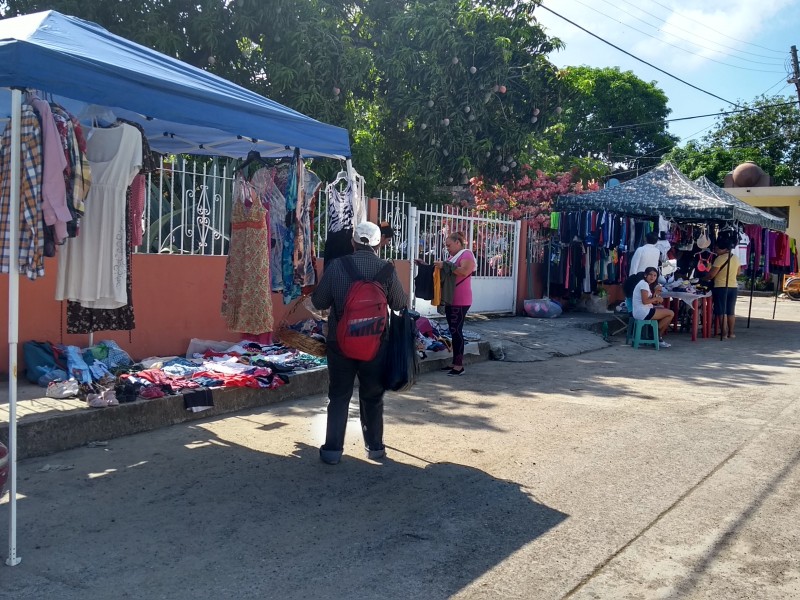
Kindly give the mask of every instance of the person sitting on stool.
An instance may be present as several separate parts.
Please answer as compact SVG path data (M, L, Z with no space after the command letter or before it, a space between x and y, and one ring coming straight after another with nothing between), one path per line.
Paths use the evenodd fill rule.
M668 348L672 345L664 341L663 337L674 316L674 311L662 307L663 299L660 294L660 286L656 286L659 271L654 267L648 267L644 272L644 279L637 284L632 295L633 317L638 320L658 320L659 340L659 347Z

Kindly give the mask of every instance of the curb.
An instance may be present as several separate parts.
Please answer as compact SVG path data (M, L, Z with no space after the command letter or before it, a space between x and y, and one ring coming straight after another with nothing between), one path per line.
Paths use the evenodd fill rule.
M329 379L327 368L290 375L290 383L274 390L243 388L221 388L212 390L214 408L197 413L185 410L183 397L179 395L139 400L101 409L82 409L41 417L24 417L17 425L17 444L18 460L43 456L83 446L93 441L103 441L169 426L266 406L277 403L326 393ZM479 355L465 355L465 365L489 359L489 342L479 341ZM437 371L450 357L426 360L420 364L420 374ZM8 443L8 423L0 424L0 442Z

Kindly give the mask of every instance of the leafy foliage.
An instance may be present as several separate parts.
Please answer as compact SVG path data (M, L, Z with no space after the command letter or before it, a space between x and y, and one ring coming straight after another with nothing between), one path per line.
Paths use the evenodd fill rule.
M578 170L583 178L600 176L609 170L599 157L611 137L615 154L647 153L666 140L662 134L596 136L586 129L636 118L662 118L666 113L664 93L630 74L582 67L559 72L546 57L562 43L547 36L534 17L539 0L220 0L127 0L121 3L104 0L4 0L5 16L52 9L93 21L115 33L219 75L317 119L347 128L351 133L354 164L367 180L368 190L395 189L418 201L431 200L438 186L466 184L473 175L500 181L518 176L523 163L551 172ZM331 177L341 166L332 161L321 161L313 166L321 177Z
M273 0L267 3L260 0L133 0L122 2L99 0L7 0L6 16L51 8L97 22L113 32L220 75L318 119L345 127L352 132L354 160L371 187L382 186L428 195L435 185L464 182L478 172L494 177L513 170L522 151L556 114L557 90L556 71L545 57L561 43L547 37L532 15L537 1L434 0L402 2L394 0ZM542 112L532 123L534 107Z
M504 215L516 220L524 219L534 231L549 228L552 203L560 195L570 193L580 193L597 190L599 186L592 180L585 185L581 180L575 181L575 173L561 173L550 177L539 170L535 171L528 165L523 165L520 178L507 179L504 183L487 183L482 177L475 177L470 182L470 192L474 199L473 209Z
M564 109L559 126L549 129L547 138L551 145L565 156L598 158L607 157L610 149L612 161L626 169L631 167L637 158L645 156L658 156L670 150L679 139L668 133L665 120L671 111L667 106L668 98L655 82L645 82L629 71L622 72L619 68L594 68L582 66L565 68L560 76L564 95ZM626 124L652 123L646 126L622 127Z
M704 175L719 185L723 184L725 176L742 162L753 161L773 177L775 185L797 185L800 181L800 110L796 102L787 102L787 98L782 96L766 97L762 96L749 103L740 104L746 111L723 116L718 119L714 129L700 141L691 140L684 146L671 151L663 159L671 161L691 179Z

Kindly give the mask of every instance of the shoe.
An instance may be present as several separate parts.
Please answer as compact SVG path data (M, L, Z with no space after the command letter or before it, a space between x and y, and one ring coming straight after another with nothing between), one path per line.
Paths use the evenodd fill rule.
M386 457L386 448L378 450L371 450L367 448L366 451L368 459L373 460L379 460Z
M662 348L670 348L671 346L671 344L662 340L662 341L659 342L659 347Z
M89 407L96 408L104 408L108 406L106 401L101 394L92 392L87 395L87 403Z
M112 388L105 390L102 394L103 400L106 402L107 406L118 406L119 402L116 396L116 391Z
M463 375L465 371L464 369L458 370L454 369L450 369L448 373L446 374L449 376L459 376Z
M335 451L327 450L320 448L319 452L321 461L327 464L332 465L336 465L340 462L342 451Z

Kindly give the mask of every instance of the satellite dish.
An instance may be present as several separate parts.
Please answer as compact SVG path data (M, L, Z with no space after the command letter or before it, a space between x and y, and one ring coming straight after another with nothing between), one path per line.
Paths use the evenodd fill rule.
M606 182L605 186L606 188L610 188L615 187L620 185L620 181L619 180L615 178L611 178Z

